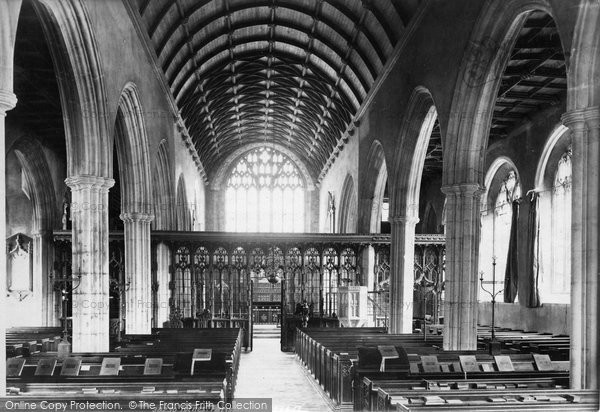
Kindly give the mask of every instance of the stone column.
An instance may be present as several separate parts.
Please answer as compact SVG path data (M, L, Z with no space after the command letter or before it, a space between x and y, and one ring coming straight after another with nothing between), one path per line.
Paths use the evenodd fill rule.
M444 327L443 346L444 350L476 350L477 344L477 314L478 304L477 300L479 284L478 275L478 256L480 237L480 203L481 187L476 183L464 183L445 186L441 190L447 195L446 218L446 269L444 311Z
M150 224L154 216L148 213L124 212L120 216L124 223L125 261L125 282L128 286L126 290L126 313L125 330L127 334L151 334L152 304L151 248L150 235Z
M114 180L109 178L87 175L69 176L64 182L71 188L72 198L71 212L72 224L72 269L74 279L81 276L78 287L74 290L72 303L73 307L72 316L73 327L72 334L73 352L109 352L109 306L108 233L108 189L114 185Z
M577 389L598 389L598 336L599 320L598 316L599 236L598 229L599 219L598 204L600 193L599 183L600 141L600 108L593 107L566 113L563 117L563 123L570 129L572 140L572 219L571 242L571 332L570 375L571 387Z
M57 301L57 294L54 290L49 275L53 268L52 258L53 254L52 232L49 230L41 230L33 236L33 250L34 256L33 269L34 273L33 275L36 286L34 290L38 291L41 290L42 295L41 299L42 319L42 325L47 326L55 326L59 325L59 314L56 309L60 302Z
M6 140L5 131L5 122L6 112L10 110L16 106L17 100L16 96L11 92L0 90L0 153L2 154L0 162L0 348L5 348L6 344L6 312L5 308L6 302L6 283L7 285L6 272L7 263L6 260L6 187L5 189L6 178L5 174L6 168L6 153L5 144ZM6 356L0 356L0 394L6 394Z
M165 322L169 321L170 308L169 303L170 294L169 283L171 280L170 272L169 272L171 257L171 253L167 245L161 243L156 246L157 254L156 260L157 264L157 273L156 277L158 285L157 298L156 297L157 309L156 313L157 315L157 326L162 327Z
M412 211L408 216L397 216L390 218L391 228L391 248L390 252L391 266L390 314L390 333L412 333L413 307L414 263L414 244L415 226L418 221L417 215Z

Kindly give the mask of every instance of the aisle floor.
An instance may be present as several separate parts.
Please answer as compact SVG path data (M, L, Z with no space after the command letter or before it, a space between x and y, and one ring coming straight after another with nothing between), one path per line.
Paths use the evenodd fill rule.
M235 399L246 398L272 398L273 412L298 411L332 411L323 391L319 388L317 383L298 359L294 353L281 352L279 339L254 337L254 348L252 352L243 352L241 356L235 395Z

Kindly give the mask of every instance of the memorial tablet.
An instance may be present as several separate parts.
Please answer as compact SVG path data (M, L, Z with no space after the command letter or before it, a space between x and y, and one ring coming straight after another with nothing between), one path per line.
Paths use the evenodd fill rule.
M533 354L533 357L538 371L551 371L555 370L555 368L549 356L547 355L537 354Z
M161 375L162 373L163 359L161 358L147 358L145 362L144 370L143 374L146 375Z
M99 375L102 376L118 376L121 362L121 358L104 358L101 367Z
M6 376L9 377L13 377L20 376L24 367L25 362L25 358L9 358L6 362Z
M80 358L70 357L63 360L60 375L63 376L78 376L80 369L82 361Z
M39 360L35 372L35 376L52 376L57 363L57 360L54 358L44 358Z
M505 372L509 372L514 371L514 368L511 360L509 356L505 355L496 355L494 356L498 370L499 371Z
M473 355L460 355L459 357L459 361L463 372L468 372L466 373L475 372L479 372L480 370L475 356Z
M421 356L421 361L424 372L433 373L431 372L435 373L440 372L440 366L438 362L437 356L433 355L428 355L426 356Z

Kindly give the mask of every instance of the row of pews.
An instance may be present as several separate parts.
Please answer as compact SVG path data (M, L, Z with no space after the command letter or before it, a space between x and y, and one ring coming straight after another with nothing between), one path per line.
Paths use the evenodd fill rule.
M124 408L133 400L142 399L146 401L167 402L208 402L213 404L233 399L244 336L242 329L233 328L211 329L169 329L162 328L153 330L151 335L128 335L108 353L73 353L63 358L49 344L36 351L25 351L7 359L7 390L8 400L33 402L37 401L98 400L109 399L120 404ZM50 339L37 332L21 330L7 330L7 353L11 352L16 341L30 342Z
M521 330L517 330L502 328L494 330L495 340L500 343L502 349L516 353L536 353L549 355L552 359L559 360L568 361L570 350L570 337L566 335L552 335L547 333L527 332ZM485 348L492 338L491 328L487 326L480 326L478 329L478 347Z
M483 351L443 351L441 336L428 336L426 342L420 334L388 334L381 328L308 328L297 330L295 345L297 355L338 409L371 410L385 411L392 410L413 411L437 408L453 410L489 410L509 408L524 410L554 409L581 410L598 410L598 392L569 389L568 361L553 358L547 354L517 352L511 344L503 348L495 357ZM563 340L557 339L558 346Z

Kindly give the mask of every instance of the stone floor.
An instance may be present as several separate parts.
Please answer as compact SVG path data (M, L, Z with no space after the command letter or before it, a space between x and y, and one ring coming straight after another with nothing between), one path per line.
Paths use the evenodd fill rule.
M332 410L324 393L313 378L308 373L294 354L280 351L279 338L264 338L259 336L254 339L254 347L252 352L242 353L241 357L235 394L235 399L248 398L272 398L274 412L295 411L328 411Z

